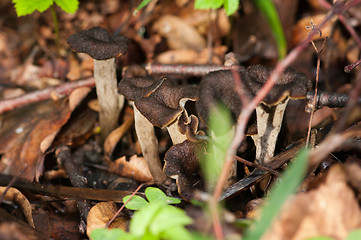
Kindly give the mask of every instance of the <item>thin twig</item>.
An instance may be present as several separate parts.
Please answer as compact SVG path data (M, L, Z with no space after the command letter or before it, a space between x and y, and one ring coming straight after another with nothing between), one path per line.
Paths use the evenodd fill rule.
M309 122L307 135L306 142L306 147L308 147L310 139L311 134L311 130L312 126L313 118L316 107L316 103L318 87L319 78L320 66L321 58L321 54L327 40L327 36L324 40L322 45L320 49L317 48L313 40L311 43L313 47L317 54L317 64L316 73L315 90L314 95L311 112Z
M357 44L358 44L359 48L361 48L361 40L360 38L354 29L348 22L346 18L342 15L339 15L338 18L340 21L345 27L348 30L350 34L354 39ZM319 0L319 3L324 7L329 10L332 8L332 5L328 2L325 0ZM353 1L355 2L354 5L356 5L360 3L360 1Z
M279 176L279 172L269 167L265 166L255 163L249 161L242 158L238 156L234 156L236 160L246 165L257 168L264 171L268 172L274 175Z
M155 181L151 181L144 183L140 184L136 190L132 193L127 201L123 203L123 205L121 207L107 223L105 227L108 228L115 219L121 212L124 208L127 203L135 196L137 192L139 192L140 189L145 185L153 184L154 182Z
M95 85L94 78L92 77L88 79L73 82L69 82L59 85L55 87L48 88L37 91L32 92L16 98L8 99L0 101L0 114L9 111L31 104L39 102L50 99L54 94L60 98L71 93L74 89L82 87L94 87Z
M360 59L355 62L346 66L345 65L344 71L348 73L359 65L360 65L361 61L361 59Z
M239 70L243 70L245 69L239 66L231 66L217 65L211 64L201 65L179 64L164 64L150 63L144 66L144 67L150 75L165 75L178 74L185 75L200 76L204 76L213 71L236 69Z

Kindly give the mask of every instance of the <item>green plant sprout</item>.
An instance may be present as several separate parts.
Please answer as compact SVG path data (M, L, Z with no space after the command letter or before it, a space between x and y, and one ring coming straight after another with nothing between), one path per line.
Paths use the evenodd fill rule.
M243 240L249 240L260 239L265 232L271 225L272 221L279 212L283 204L288 198L291 194L295 193L298 187L302 181L305 175L307 166L309 151L307 148L303 148L296 156L294 162L291 163L288 168L283 174L278 184L272 189L270 194L265 203L261 211L260 219L253 226L251 225L247 230L244 236Z
M55 11L54 4L58 5L65 12L73 14L77 11L79 5L79 1L77 0L12 0L13 4L14 2L16 12L18 17L23 16L30 14L31 14L36 11L43 12L50 8L51 13L54 24L54 33L55 31L57 49L59 50L59 28L58 19Z
M360 240L361 238L361 229L355 229L357 230L353 230L349 232L345 240ZM333 240L335 239L330 237L324 236L316 236L318 237L313 237L306 239L309 240Z
M156 239L183 240L193 239L192 234L184 227L192 223L192 219L186 215L185 211L179 208L169 205L172 204L177 204L181 202L179 199L166 196L159 188L149 187L145 190L145 194L148 201L138 196L134 196L125 206L127 209L136 210L131 221L130 220L129 233L119 229L114 229L110 230L106 229L96 229L91 234L91 239L95 240L112 239ZM126 202L131 196L127 196L123 198L123 202Z
M267 19L270 26L272 32L275 38L278 49L278 56L279 60L283 59L286 56L287 52L287 44L283 29L276 9L272 1L270 0L254 0L254 2L257 7Z
M229 110L225 105L218 103L211 111L209 116L209 134L212 138L212 141L209 141L207 145L207 153L204 159L201 160L202 173L203 172L208 190L213 190L212 186L214 187L221 171L224 161L226 152L230 144L233 137L232 125L231 114Z
M227 15L229 16L233 14L237 11L239 4L239 0L195 0L194 8L197 9L217 9L223 6L223 7L225 10Z

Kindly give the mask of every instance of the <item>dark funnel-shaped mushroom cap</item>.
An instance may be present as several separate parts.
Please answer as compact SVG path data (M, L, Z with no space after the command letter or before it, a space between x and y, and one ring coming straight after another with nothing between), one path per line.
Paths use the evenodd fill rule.
M103 28L99 27L93 27L93 28L86 30L81 31L70 36L67 41L73 51L80 53L85 53L89 55L93 58L97 60L104 60L124 55L126 53L128 46L128 39L124 36L118 36L113 38L109 32Z
M306 97L307 93L312 87L312 83L310 79L304 74L300 72L296 72L295 70L288 68L280 77L277 82L268 94L262 101L263 104L270 106L276 105L283 100L288 97L291 99L302 99ZM242 75L242 82L245 88L254 95L260 90L269 77L269 76L272 71L272 69L259 65L255 65L248 67L247 71L241 73Z
M197 111L202 122L207 123L210 111L217 101L223 103L231 112L234 119L236 120L242 109L242 102L239 95L236 91L232 73L230 70L223 70L210 73L202 79L199 88L199 98L196 104ZM291 69L287 69L281 76L279 80L268 94L262 101L263 104L270 106L276 105L283 100L288 97L291 99L301 99L306 97L307 93L311 88L312 84L305 74L295 71ZM252 99L262 87L267 80L272 70L260 65L255 65L248 67L247 71L239 71L242 84L242 92L248 99Z
M126 99L134 101L134 103L138 110L155 126L162 128L170 124L177 119L184 110L184 105L187 100L195 101L198 97L198 90L197 86L177 86L172 80L168 79L155 80L148 77L137 77L133 78L128 78L122 79L118 86L118 91L125 96Z

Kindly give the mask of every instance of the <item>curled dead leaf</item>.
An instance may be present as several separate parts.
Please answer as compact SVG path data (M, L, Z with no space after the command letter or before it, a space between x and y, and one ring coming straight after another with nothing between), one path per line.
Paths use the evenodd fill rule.
M113 162L107 164L110 164L111 172L114 172L126 177L128 177L138 181L143 182L151 181L153 178L151 174L146 161L143 157L139 157L135 155L134 155L128 159L124 156L118 159L113 163Z
M97 204L91 208L88 214L87 221L87 234L90 238L91 233L94 229L103 228L105 228L108 222L116 213L118 209L117 208L114 202L102 202ZM112 223L109 227L110 229L114 228L118 228L123 230L127 230L128 220L126 217L122 216L118 216Z
M21 208L26 219L28 223L31 227L35 228L32 214L32 210L31 205L27 198L18 190L14 188L9 188L4 197L5 200L10 201L15 203ZM2 195L5 191L8 188L6 187L0 187L0 195Z

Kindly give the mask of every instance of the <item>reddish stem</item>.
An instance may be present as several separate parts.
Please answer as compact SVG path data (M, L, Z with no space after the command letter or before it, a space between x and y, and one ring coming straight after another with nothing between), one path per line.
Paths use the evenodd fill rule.
M94 78L87 79L73 82L69 82L59 85L55 87L48 88L37 91L32 92L16 98L8 99L0 101L0 114L18 108L34 103L35 103L49 99L55 94L56 96L60 98L71 93L75 89L81 87L94 87L95 85Z

